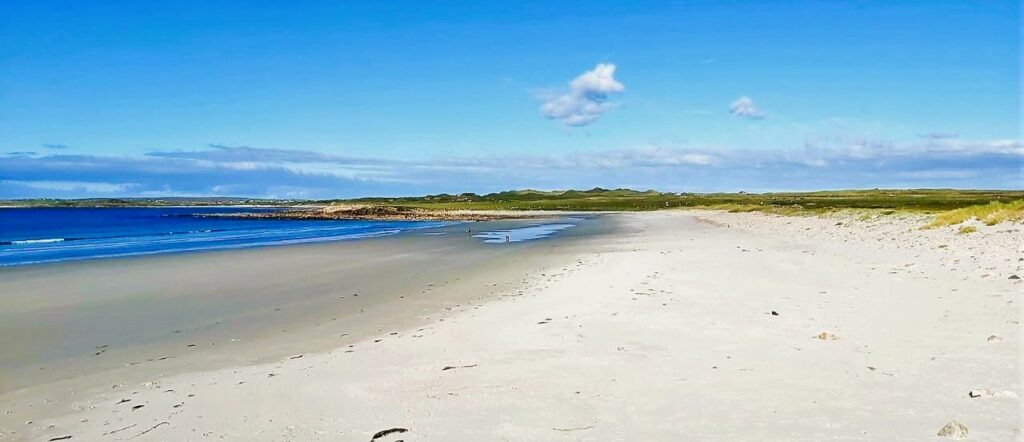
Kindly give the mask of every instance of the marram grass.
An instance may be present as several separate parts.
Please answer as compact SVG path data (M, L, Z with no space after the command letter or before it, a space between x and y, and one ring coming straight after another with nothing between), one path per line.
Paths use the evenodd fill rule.
M1002 202L994 201L987 204L971 206L939 213L925 228L930 228L957 225L975 218L985 225L993 225L1005 222L1017 222L1024 221L1024 200L1017 200L1008 202Z
M977 231L977 228L974 226L961 226L958 230L958 234L968 234L973 233Z

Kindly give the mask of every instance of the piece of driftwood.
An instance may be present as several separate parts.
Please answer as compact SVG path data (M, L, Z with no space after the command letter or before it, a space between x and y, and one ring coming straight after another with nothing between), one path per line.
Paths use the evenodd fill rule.
M118 429L107 432L102 434L104 436L112 434L129 429L134 427L138 425L137 424L134 424Z
M164 421L158 423L146 430L131 437L133 438L141 436L145 434L154 430L162 425L170 425L170 422Z
M552 429L556 431L567 432L586 430L594 428L592 425L590 426L583 427L565 428L561 428L553 427Z
M444 371L460 368L470 368L475 367L478 365L476 364L471 364L473 365L452 366L446 366L441 370Z
M374 434L370 442L372 442L378 439L394 433L404 433L409 430L405 428L401 428L395 427L397 428L393 428L380 431Z

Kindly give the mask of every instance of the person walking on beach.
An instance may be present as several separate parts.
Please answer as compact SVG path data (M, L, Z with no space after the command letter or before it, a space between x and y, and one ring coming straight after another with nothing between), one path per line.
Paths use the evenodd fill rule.
M505 243L510 243L510 237L509 235L505 235Z

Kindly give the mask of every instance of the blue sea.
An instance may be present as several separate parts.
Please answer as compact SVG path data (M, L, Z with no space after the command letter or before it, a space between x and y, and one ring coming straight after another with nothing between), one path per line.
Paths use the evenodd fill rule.
M362 238L396 234L408 230L443 226L448 223L425 221L296 220L248 219L194 216L199 215L263 211L275 209L231 208L192 208L46 208L0 209L0 266L6 266L96 258L249 247Z

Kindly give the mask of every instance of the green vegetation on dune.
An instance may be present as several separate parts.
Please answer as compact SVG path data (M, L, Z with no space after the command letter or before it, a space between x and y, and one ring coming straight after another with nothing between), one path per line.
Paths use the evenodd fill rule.
M972 233L977 232L977 228L974 226L961 226L958 230L958 234L963 235L969 234Z
M952 210L938 214L932 222L926 226L927 228L938 227L960 224L969 220L975 219L987 225L993 225L1008 221L1017 222L1024 220L1024 199L1007 202L994 201L983 205L978 205Z
M637 191L626 189L618 189L612 190L597 188L591 190L541 191L532 189L509 191L480 195L474 193L429 195L420 197L378 198L365 198L331 201L343 204L378 204L438 209L461 210L565 210L590 211L613 210L615 211L652 210L668 207L665 203L669 199L676 198L675 194L652 191Z
M887 190L882 189L808 192L764 193L667 193L623 189L609 190L597 188L586 191L545 192L532 190L512 191L480 195L470 193L457 195L447 194L400 198L369 198L335 201L331 203L391 205L443 210L564 210L583 211L641 211L671 208L703 208L739 212L758 212L789 216L822 214L842 210L864 210L864 217L897 213L936 214L936 220L929 227L959 224L974 217L989 225L1005 221L1018 222L1024 220L1024 191L1000 191L933 189Z
M787 214L848 209L884 209L905 211L938 212L994 202L1024 199L1024 191L948 190L944 189L896 190L860 190L755 194L749 193L668 193L622 189L609 190L596 188L586 191L560 191L550 192L530 190L501 192L483 195L469 193L456 195L446 194L398 198L367 198L331 201L335 203L352 203L375 204L441 209L514 210L640 211L682 207L711 208L734 211L758 211Z

